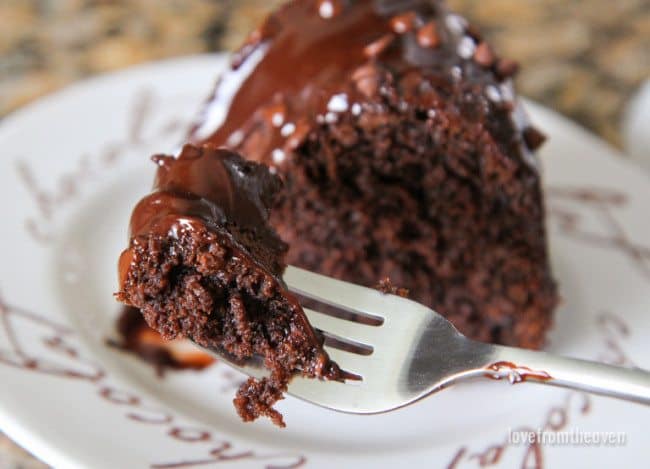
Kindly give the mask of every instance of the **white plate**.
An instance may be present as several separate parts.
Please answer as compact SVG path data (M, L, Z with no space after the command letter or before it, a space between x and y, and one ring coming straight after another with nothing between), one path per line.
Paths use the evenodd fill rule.
M455 388L392 414L364 417L332 413L289 398L280 404L289 427L282 431L265 422L241 424L230 403L239 376L220 364L202 373L179 372L158 380L152 369L135 358L105 346L119 308L111 296L116 284L116 258L126 242L126 226L132 206L149 188L155 166L147 158L154 152L171 151L181 143L185 128L225 64L224 56L199 56L146 65L78 84L28 107L4 120L0 128L0 219L2 223L0 282L0 428L46 462L58 467L122 468L139 467L329 467L333 466L392 467L397 463L416 466L585 467L646 464L650 430L650 410L640 406L538 386L488 382ZM533 104L529 106L534 121L552 137L541 154L545 168L553 259L564 302L559 309L549 348L568 355L650 367L650 216L650 180L635 167L625 163L615 151L560 116ZM523 427L549 431L626 432L623 446L516 444L508 441L509 430Z

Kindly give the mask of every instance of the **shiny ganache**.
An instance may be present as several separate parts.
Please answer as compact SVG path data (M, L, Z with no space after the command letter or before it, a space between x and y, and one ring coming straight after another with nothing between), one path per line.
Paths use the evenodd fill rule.
M282 165L288 154L303 142L313 125L335 122L339 114L349 112L357 115L366 111L361 104L379 92L381 70L403 76L411 70L424 70L430 82L462 82L470 86L478 83L483 87L487 105L512 106L507 98L513 95L510 77L516 70L516 63L498 57L487 43L458 15L448 12L444 3L434 0L309 0L290 2L273 14L253 33L233 58L230 69L223 74L215 91L190 135L191 141L229 147L241 151L249 158L275 166ZM513 119L521 121L522 115L513 112ZM528 126L527 121L518 122L522 129Z
M185 145L179 156L156 155L151 158L158 166L153 191L139 202L132 213L130 225L130 239L137 244L139 238L151 235L178 237L180 231L196 229L199 225L214 229L220 228L230 235L235 243L256 254L256 261L263 262L271 257L263 252L283 254L288 248L268 226L268 212L274 197L281 187L281 181L264 167L246 161L231 151L204 146ZM129 247L122 255L119 266L121 283L125 281L132 259L132 251ZM280 280L281 272L277 263L269 262L264 267ZM254 234L257 243L249 243L247 234Z

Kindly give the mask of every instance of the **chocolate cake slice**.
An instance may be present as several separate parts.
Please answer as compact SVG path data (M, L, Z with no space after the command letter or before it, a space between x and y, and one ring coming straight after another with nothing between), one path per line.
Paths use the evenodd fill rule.
M230 69L222 76L189 139L234 149L252 160L269 165L285 182L269 222L289 245L288 263L370 287L385 277L410 291L411 297L441 312L469 337L485 341L535 348L542 346L558 298L548 261L538 161L533 153L545 138L529 124L514 94L511 78L518 68L514 62L499 57L474 27L435 0L294 0L274 12L234 56Z
M297 302L280 279L286 262L349 281L408 296L441 312L465 334L474 339L533 348L542 346L558 298L548 259L539 168L534 152L545 137L529 124L512 86L516 63L499 57L476 29L436 0L293 0L271 15L237 52L189 136L191 143L178 158L156 156L159 167L154 193L140 201L132 216L130 245L120 258L120 300L141 310L148 324L166 339L185 336L206 347L217 347L239 360L261 354L271 372L269 378L245 383L234 402L245 421L264 414L283 425L281 417L272 407L295 373L326 379L343 379L339 368L330 361ZM230 151L245 155L247 163Z
M296 374L322 379L341 379L340 371L323 350L321 339L310 326L299 303L287 290L282 280L287 246L268 224L269 209L282 184L265 166L244 160L234 153L205 146L186 145L178 158L159 155L152 158L159 165L153 193L139 202L131 216L131 243L120 257L120 291L116 294L119 300L140 310L148 325L168 340L186 336L203 347L218 349L238 361L261 356L270 372L269 377L260 380L250 379L240 388L234 402L241 417L247 422L263 414L284 427L282 417L272 406L283 394L291 377Z

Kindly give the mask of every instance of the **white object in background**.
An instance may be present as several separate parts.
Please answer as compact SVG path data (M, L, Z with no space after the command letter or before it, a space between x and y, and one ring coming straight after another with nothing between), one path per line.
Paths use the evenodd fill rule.
M629 104L626 110L623 123L623 134L625 149L628 154L638 163L646 169L650 170L650 80L646 80Z

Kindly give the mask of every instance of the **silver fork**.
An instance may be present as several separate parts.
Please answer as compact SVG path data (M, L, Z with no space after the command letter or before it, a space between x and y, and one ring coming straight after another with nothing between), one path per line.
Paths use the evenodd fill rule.
M293 267L288 267L283 278L291 291L308 300L320 302L319 311L304 308L312 325L325 335L327 351L343 370L357 375L361 379L342 382L327 382L297 377L289 385L289 394L326 408L349 413L368 414L387 412L410 404L461 381L477 378L507 380L511 383L531 382L580 390L650 405L650 372L613 366L522 349L481 343L466 338L438 313L414 301L337 280ZM253 360L233 365L249 375L259 377L266 374L259 361Z

